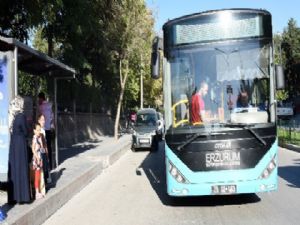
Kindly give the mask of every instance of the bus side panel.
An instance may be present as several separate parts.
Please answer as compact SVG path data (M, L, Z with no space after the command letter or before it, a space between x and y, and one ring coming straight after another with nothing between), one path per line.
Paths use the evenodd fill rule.
M212 190L213 186L228 185L236 185L236 192L233 194L250 193L273 191L277 189L277 177L278 171L277 167L278 162L277 160L278 144L276 140L270 149L254 168L237 170L225 170L206 172L193 172L173 153L167 145L165 146L166 174L167 193L171 196L189 196L212 195ZM170 173L170 167L169 160L176 167L188 182L186 184L177 182L175 178ZM272 159L274 159L276 166L275 168L268 177L263 179L259 178L267 167Z

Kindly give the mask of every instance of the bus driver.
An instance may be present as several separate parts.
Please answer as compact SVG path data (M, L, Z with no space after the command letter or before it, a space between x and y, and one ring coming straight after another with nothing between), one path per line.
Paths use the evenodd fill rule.
M205 120L204 116L205 112L205 104L203 98L207 93L208 91L208 84L204 81L202 82L201 82L199 91L192 95L191 104L191 115L192 123L193 125L200 124Z

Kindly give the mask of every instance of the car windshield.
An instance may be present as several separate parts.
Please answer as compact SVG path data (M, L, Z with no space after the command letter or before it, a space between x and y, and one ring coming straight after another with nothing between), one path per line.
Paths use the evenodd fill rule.
M137 116L136 126L155 126L156 124L156 122L157 118L155 113L138 113Z

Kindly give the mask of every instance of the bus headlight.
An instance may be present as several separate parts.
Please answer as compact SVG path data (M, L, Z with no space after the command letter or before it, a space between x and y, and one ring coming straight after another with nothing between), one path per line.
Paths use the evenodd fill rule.
M175 178L178 174L177 168L176 167L172 167L170 171L170 174Z
M267 166L263 171L261 175L260 174L259 179L267 179L276 167L277 166L275 160L276 155L274 155L274 156L271 160Z
M168 165L169 172L174 179L179 183L190 183L180 172L174 165L171 161L167 161L169 162L169 167Z
M179 174L176 176L176 181L179 183L185 183L185 181L183 177Z

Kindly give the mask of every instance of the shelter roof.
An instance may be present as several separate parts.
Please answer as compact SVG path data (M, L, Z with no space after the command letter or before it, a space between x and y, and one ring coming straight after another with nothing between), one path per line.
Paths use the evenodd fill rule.
M36 50L21 42L13 38L7 38L0 35L0 51L4 52L7 51L14 51L15 47L17 47L18 57L18 69L24 72L35 75L43 75L48 72L53 71L52 75L56 77L65 77L67 73L69 77L75 75L75 70L72 68L64 64L57 60L52 58L45 54Z

